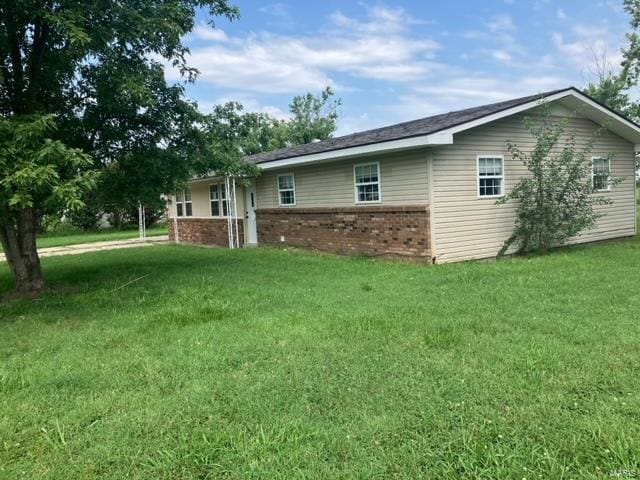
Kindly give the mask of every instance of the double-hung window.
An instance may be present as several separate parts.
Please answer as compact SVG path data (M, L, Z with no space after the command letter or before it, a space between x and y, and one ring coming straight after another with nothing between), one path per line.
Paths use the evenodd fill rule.
M192 199L191 190L188 188L182 191L178 191L175 196L176 200L176 214L178 217L187 216L192 216Z
M228 216L228 207L226 193L226 189L224 184L209 184L210 205L211 217L224 217Z
M229 206L227 199L227 193L225 184L220 184L221 197L222 205L222 216L226 218L229 214L228 210Z
M219 217L221 211L220 202L221 204L220 195L220 190L218 184L213 184L209 186L211 217Z
M282 174L277 176L277 181L279 200L279 206L293 206L296 204L295 191L295 183L294 174L290 173L291 174Z
M611 189L610 178L610 159L607 157L592 157L592 175L593 189L596 191L608 191Z
M372 163L357 165L354 166L355 197L356 203L376 203L380 202L381 194L380 187L379 164L377 163Z
M504 195L504 160L502 156L478 156L477 161L477 185L478 197L483 198L499 197Z

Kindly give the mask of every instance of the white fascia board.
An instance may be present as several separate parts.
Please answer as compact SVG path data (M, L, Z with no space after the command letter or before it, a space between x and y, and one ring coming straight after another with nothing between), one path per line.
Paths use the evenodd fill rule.
M567 97L573 97L612 119L614 121L632 130L638 135L640 135L640 128L623 117L615 113L595 102L586 96L574 90L566 90L544 98L545 102L552 102ZM529 110L540 105L540 100L535 100L519 106L518 106L490 115L439 132L445 134L447 133L452 135L482 125ZM632 139L626 139L632 141Z
M514 107L465 123L459 125L445 130L442 133L446 132L452 134L458 133L479 126L519 113L526 111L539 105L541 100L535 100L524 104ZM551 102L572 94L574 91L564 91L544 98L545 101Z
M453 143L453 135L448 133L438 133L434 134L418 136L404 139L389 141L325 152L300 156L257 164L262 170L267 170L284 167L326 161L330 161L352 157L409 149L423 146L436 145L444 145Z

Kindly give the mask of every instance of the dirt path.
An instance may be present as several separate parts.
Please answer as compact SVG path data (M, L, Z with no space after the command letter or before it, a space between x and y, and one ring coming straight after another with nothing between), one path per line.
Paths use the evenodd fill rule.
M141 247L168 243L168 235L149 237L144 241L137 239L130 239L98 242L65 246L42 248L38 250L39 256L43 257L65 255L80 254L90 252L128 248ZM5 255L0 252L0 262L5 261Z

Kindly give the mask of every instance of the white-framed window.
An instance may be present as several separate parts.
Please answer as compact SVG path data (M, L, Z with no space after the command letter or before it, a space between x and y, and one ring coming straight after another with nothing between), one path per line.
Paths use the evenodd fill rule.
M286 174L281 174L277 176L277 182L279 201L280 206L296 206L295 189L295 179L293 173L288 173Z
M220 206L220 193L218 184L209 184L210 204L210 212L212 217L216 217L220 216L221 209Z
M477 194L479 198L492 198L504 196L504 160L503 156L495 155L477 156Z
M607 157L592 157L592 175L593 189L596 191L611 191L610 174L610 159Z
M211 217L228 217L228 208L225 184L221 182L221 184L209 184L210 206Z
M226 218L229 214L228 209L229 206L227 200L227 196L226 187L224 183L220 184L221 197L222 205L222 216Z
M379 168L379 162L355 165L354 166L355 203L379 203L381 200L381 194Z
M185 190L176 192L175 199L176 197L176 214L178 217L187 216L193 216L192 205L192 198L191 191L188 187Z

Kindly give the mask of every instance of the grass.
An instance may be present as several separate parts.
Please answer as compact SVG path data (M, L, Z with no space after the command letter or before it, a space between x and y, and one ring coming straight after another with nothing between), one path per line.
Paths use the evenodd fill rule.
M400 478L600 479L640 468L640 240L629 240L563 250L543 257L427 267L259 248L233 251L180 246L162 246L43 259L48 280L66 290L35 301L13 301L0 304L0 478L27 479ZM7 266L0 266L0 292L12 288Z
M90 243L138 238L139 234L138 230L127 230L105 229L87 232L72 229L67 230L48 232L38 236L37 243L38 248L44 248L66 246L86 243ZM158 226L147 229L147 236L155 236L166 235L168 231L166 226Z

